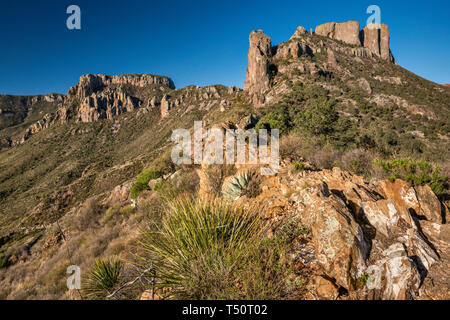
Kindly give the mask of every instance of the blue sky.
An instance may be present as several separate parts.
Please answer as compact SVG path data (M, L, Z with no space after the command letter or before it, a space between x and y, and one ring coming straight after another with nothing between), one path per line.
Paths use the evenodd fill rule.
M298 26L302 25L309 30L324 22L358 20L363 26L367 19L366 8L373 3L381 7L382 23L389 24L391 31L391 50L400 65L425 78L440 83L450 83L450 25L448 21L450 0L409 1L403 0L377 1L338 1L236 0L187 0L183 1L169 0L162 1L146 0L78 0L28 1L22 0L0 2L0 94L28 95L55 92L66 93L69 87L77 83L80 76L87 73L121 74L128 73L150 73L170 76L178 88L193 84L202 86L210 84L243 85L247 63L248 35L253 29L261 29L272 38L273 45L288 40ZM66 9L71 3L81 7L81 30L74 31L66 29Z

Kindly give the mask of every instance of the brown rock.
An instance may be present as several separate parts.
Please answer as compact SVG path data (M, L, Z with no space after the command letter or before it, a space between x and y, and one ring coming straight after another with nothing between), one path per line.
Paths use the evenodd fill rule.
M169 114L169 111L171 107L168 98L167 94L166 96L165 94L160 103L161 107L161 116L162 118L166 118Z
M272 56L271 50L271 39L261 30L251 32L249 39L250 45L248 56L248 64L245 83L244 84L244 90L254 96L254 103L257 105L263 104L265 100L264 94L266 90L270 88L270 79L271 77L269 68L270 60Z
M337 286L331 281L321 276L315 276L311 281L311 289L315 292L319 299L330 300L336 300L339 295L339 290Z
M428 185L424 186L419 186L415 188L418 200L420 204L420 211L415 213L425 217L429 221L440 224L444 223L442 213L442 209L441 204L439 200L430 187Z
M337 61L334 53L331 49L327 49L328 59L328 65L332 67L332 68L336 68L337 66Z
M364 268L364 261L367 254L368 246L364 238L363 231L356 222L344 202L334 195L329 193L328 187L326 184L305 190L301 194L304 207L301 212L302 222L311 229L315 248L315 253L319 264L327 276L336 280L337 284L347 289L354 289L356 276L359 270Z
M342 23L336 23L334 22L326 23L317 27L316 28L316 34L328 37L332 39L339 40L349 44L357 45L361 45L360 36L360 29L359 22L355 21L349 21Z
M364 47L368 48L373 54L380 57L385 60L393 62L394 60L391 54L390 49L390 33L389 28L386 24L377 25L376 23L372 23L364 28L361 33L362 35Z

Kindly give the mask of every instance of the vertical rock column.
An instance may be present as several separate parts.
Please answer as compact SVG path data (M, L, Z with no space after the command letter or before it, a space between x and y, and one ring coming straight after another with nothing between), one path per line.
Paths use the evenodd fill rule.
M252 97L255 106L261 106L265 101L264 92L270 88L270 79L271 77L269 67L272 55L271 48L271 39L260 30L251 32L249 39L250 45L248 55L248 64L245 83L244 84L244 90L248 92Z
M384 24L378 26L374 23L373 23L363 28L365 29L362 30L364 41L364 47L368 48L372 53L380 57L384 60L393 62L394 60L391 54L390 49L390 34L389 27Z

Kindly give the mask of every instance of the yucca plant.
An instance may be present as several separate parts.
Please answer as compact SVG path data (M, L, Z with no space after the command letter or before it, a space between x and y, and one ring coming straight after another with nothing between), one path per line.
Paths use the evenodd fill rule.
M142 268L151 264L155 267L157 286L168 288L173 296L180 299L217 299L232 298L237 279L237 271L249 258L250 247L256 243L262 232L262 222L255 212L230 205L218 199L206 201L198 199L177 199L168 203L166 215L160 225L149 230L143 230L140 244L147 254L143 258Z
M85 296L92 299L99 299L104 298L111 293L115 286L119 283L120 279L123 269L123 262L117 259L98 259L92 266L88 272L83 280L82 288Z
M257 196L260 192L259 184L259 180L255 172L249 172L245 171L240 173L230 179L232 180L225 186L223 194L224 198L228 200L234 201L245 194L251 198Z

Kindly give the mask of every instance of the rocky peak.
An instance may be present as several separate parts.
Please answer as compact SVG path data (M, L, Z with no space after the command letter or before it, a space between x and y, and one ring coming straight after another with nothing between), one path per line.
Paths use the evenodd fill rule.
M115 85L130 85L135 87L158 86L169 89L175 89L173 81L168 77L149 74L123 75L113 76L101 74L93 75L95 74L87 74L80 77L80 82L69 89L68 96L74 96L81 100L82 100L94 93L103 89L103 88Z
M248 66L244 86L244 90L250 93L253 97L255 105L264 103L264 92L270 88L270 79L271 77L269 68L272 52L271 39L261 30L251 32L249 39L250 45L248 56Z
M360 33L360 27L359 22L355 21L350 21L342 23L331 22L320 25L316 27L315 33L319 35L329 37L329 38L342 41L348 44L361 46Z

